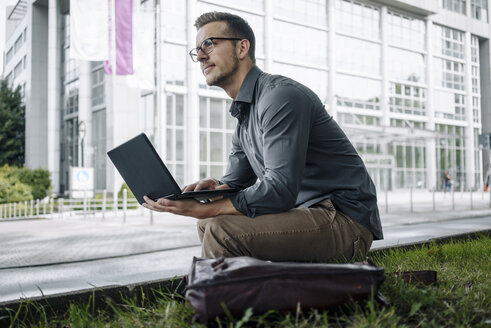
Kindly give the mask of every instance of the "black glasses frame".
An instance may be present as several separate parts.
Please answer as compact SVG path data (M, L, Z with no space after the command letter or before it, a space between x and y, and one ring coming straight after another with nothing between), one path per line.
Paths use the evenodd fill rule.
M210 41L214 44L213 40L231 40L236 41L243 40L243 38L238 38L218 37L211 37L202 41L201 45L199 47L192 49L189 51L189 55L193 61L194 62L198 62L197 58L200 50L207 55L211 53L214 49L214 46L209 51L207 52L203 50L205 42Z

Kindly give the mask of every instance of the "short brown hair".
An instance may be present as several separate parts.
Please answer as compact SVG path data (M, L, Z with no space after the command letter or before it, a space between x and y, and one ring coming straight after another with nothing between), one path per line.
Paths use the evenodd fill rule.
M239 16L230 13L224 12L215 12L202 13L196 20L194 25L198 30L205 25L214 22L220 22L222 21L226 23L229 31L231 33L230 37L234 37L248 40L250 44L249 52L249 56L252 62L255 63L255 38L254 33L252 29L248 23L244 19Z

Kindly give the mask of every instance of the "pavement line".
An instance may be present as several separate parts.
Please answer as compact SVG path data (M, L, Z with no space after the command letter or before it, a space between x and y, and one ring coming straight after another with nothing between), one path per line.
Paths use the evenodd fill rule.
M0 267L0 271L4 270L17 269L38 267L42 267L56 265L68 264L89 262L103 260L112 259L149 254L161 252L177 250L181 249L192 248L197 246L201 246L201 244L194 244L190 245L182 246L178 247L161 249L134 253L119 255L101 257L69 261L56 262L35 264L28 265L24 265L5 267Z

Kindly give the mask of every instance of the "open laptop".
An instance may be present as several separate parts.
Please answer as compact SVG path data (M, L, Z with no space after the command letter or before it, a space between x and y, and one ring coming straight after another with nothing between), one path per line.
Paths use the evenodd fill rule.
M143 196L148 196L151 200L156 200L160 198L167 198L172 200L193 199L203 202L207 202L211 198L222 196L227 197L239 191L239 189L233 188L214 190L209 190L195 191L182 193L181 189L165 165L146 135L142 133L117 147L107 152L109 157L140 204L145 203Z

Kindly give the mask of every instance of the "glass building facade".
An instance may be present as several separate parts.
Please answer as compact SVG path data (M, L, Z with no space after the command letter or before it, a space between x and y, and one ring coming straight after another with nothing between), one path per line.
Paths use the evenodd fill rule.
M122 141L114 136L129 127L148 134L179 184L183 185L208 176L220 178L225 171L236 121L228 112L231 100L222 89L207 86L198 66L189 59L188 52L196 43L194 21L202 12L225 11L240 15L248 21L256 34L256 62L259 68L269 73L288 76L310 87L320 98L326 109L338 122L363 158L378 190L392 190L409 188L442 189L442 172L448 169L458 190L479 189L482 185L485 166L477 138L483 131L483 119L491 110L491 102L481 96L483 87L490 84L490 34L488 0L389 1L337 0L254 0L243 2L228 0L147 0L141 2L141 9L155 14L154 60L155 90L141 90L138 95L136 116L120 121L114 103L122 94L113 95L111 89L112 77L104 74L102 62L83 63L69 58L70 39L69 10L62 1L57 1L57 21L48 23L58 29L57 41L59 80L59 187L53 188L63 194L68 188L69 167L80 165L84 153L80 143L79 126L83 120L88 124L86 139L90 151L85 153L85 165L94 167L96 190L114 189L116 172L107 161L106 151ZM23 31L16 34L6 52L6 76L14 78L18 61L15 56ZM27 84L28 92L36 82L33 77Z

